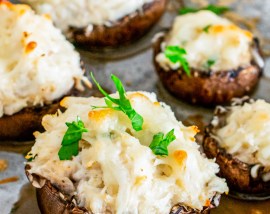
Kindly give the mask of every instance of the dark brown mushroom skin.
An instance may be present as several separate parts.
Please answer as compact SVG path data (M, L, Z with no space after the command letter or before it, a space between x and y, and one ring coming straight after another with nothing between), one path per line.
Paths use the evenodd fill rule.
M226 116L229 112L219 111L217 107L215 114L219 119L219 124L214 127L211 123L205 130L205 134L203 142L203 146L204 152L208 158L216 158L216 163L220 166L220 170L219 175L226 179L228 185L231 191L238 193L248 194L259 197L265 197L270 195L270 181L266 182L263 181L262 176L265 173L270 172L270 171L262 166L258 170L258 175L255 179L251 175L251 169L256 164L251 164L245 163L228 153L227 153L225 149L220 147L219 143L217 139L213 137L217 129L220 128L226 124Z
M43 106L27 107L16 113L12 115L5 115L0 118L0 140L3 141L18 141L18 142L22 141L33 140L34 138L33 132L38 131L44 131L41 122L43 117L47 114L55 114L58 109L64 110L60 105L60 101L63 97L72 95L76 96L80 94L80 92L74 88L71 91L61 98L55 101L51 104L45 105Z
M59 102L55 102L55 103L41 107L28 107L10 116L6 115L0 118L0 140L3 141L9 141L16 140L18 141L31 140L34 138L33 133L35 131L42 131L43 129L41 123L42 117L47 114L52 114L56 113L57 109L60 107Z
M47 179L44 186L40 188L36 188L36 194L39 208L42 214L85 214L92 213L92 212L83 207L77 206L76 200L74 196L68 196L62 192ZM220 196L221 195L217 194L212 198L210 206L204 207L202 211L199 211L192 208L179 203L179 204L173 206L169 214L206 214L210 213L210 210L218 206L220 200ZM25 168L27 177L29 178L29 172L30 166L27 164ZM44 179L35 174L33 174L30 176L37 180ZM110 213L109 211L105 213Z
M170 93L183 100L193 104L200 104L206 106L214 106L220 104L228 103L233 97L241 97L252 92L257 84L261 75L262 70L256 62L252 61L250 66L244 68L240 67L238 69L225 71L215 72L207 74L195 69L191 68L191 77L187 76L185 72L182 69L165 71L158 63L155 58L161 51L161 44L164 40L164 36L160 36L153 44L154 51L154 63L157 74L165 87ZM258 49L258 40L254 40L254 49L261 55Z
M91 49L94 47L98 48L105 47L115 47L125 45L142 37L160 18L164 12L166 8L166 0L154 0L153 2L145 4L142 11L135 11L137 13L126 16L115 23L111 27L103 26L105 25L98 26L94 26L93 30L88 35L86 28L80 28L70 27L68 35L71 39L76 45L85 49Z
M41 189L37 188L36 190L36 194L39 208L42 214L53 214L51 213L58 214L79 214L92 213L83 208L84 207L79 207L74 204L72 199L69 199L62 194L48 181L47 180L45 184Z
M172 207L170 214L209 214L211 209L215 208L219 205L220 197L222 197L218 194L216 194L212 199L209 207L203 207L203 209L202 211L196 210L190 207L186 206L182 204L178 204Z

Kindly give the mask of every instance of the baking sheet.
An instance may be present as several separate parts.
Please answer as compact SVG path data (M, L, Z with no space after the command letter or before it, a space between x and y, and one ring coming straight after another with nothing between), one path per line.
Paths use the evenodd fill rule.
M165 102L171 106L177 118L187 124L196 124L201 128L211 119L213 109L199 107L190 105L175 98L166 91L159 81L154 69L152 62L152 57L151 40L154 34L169 27L173 18L176 14L178 9L183 3L189 6L203 6L208 3L204 0L198 0L183 1L170 0L167 12L156 26L143 38L139 41L131 45L115 50L108 50L100 52L91 52L83 50L78 50L86 66L87 71L93 71L96 77L103 87L112 93L114 90L113 84L110 80L111 72L121 78L126 86L126 90L142 90L155 92L159 100ZM9 165L6 171L0 172L0 180L7 177L18 176L18 181L2 185L0 185L0 213L7 214L5 213L25 214L27 213L36 214L40 213L37 206L34 189L29 185L25 176L23 163L24 161L23 154L29 151L33 142L28 142L12 145L17 142L6 143L0 142L0 159L6 159ZM233 11L242 16L238 17L232 13L231 15L238 23L246 27L252 28L256 35L262 39L263 43L263 50L266 54L270 53L270 21L270 14L267 13L270 11L270 0L240 0L236 1L232 0L217 0L208 2L218 4L222 3L232 5ZM243 201L224 196L219 207L211 212L215 214L227 213L234 214L269 214L270 200L258 202L252 201ZM258 87L252 95L255 98L263 98L270 101L270 61L268 56L266 62L265 71ZM86 91L84 95L100 95L94 88L92 91ZM255 29L252 24L258 22ZM245 22L251 19L251 23Z

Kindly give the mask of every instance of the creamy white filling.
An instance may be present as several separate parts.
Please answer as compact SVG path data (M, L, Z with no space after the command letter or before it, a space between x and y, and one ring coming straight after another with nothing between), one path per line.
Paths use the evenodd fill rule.
M50 20L43 16L35 15L33 11L26 5L14 5L2 2L0 5L0 94L0 117L4 115L11 115L28 106L41 105L52 102L54 100L60 98L64 95L69 92L77 81L76 88L83 89L79 82L84 79L83 72L80 66L80 61L79 54L75 51L73 46L66 40L59 30L55 28Z
M220 145L228 151L231 154L235 156L240 160L247 163L254 164L256 163L270 168L270 104L262 100L258 100L252 104L246 103L242 106L234 106L230 108L230 112L231 112L226 120L226 125L217 131L217 135L220 140Z
M42 14L46 13L50 15L58 28L65 32L71 27L75 27L79 28L88 27L87 29L90 29L90 33L94 25L104 25L111 26L113 23L127 15L133 14L136 10L141 10L144 4L150 3L155 0L78 0L74 1L60 0L24 0L24 2L29 3L38 13Z
M46 132L42 133L36 133L36 142L31 151L33 155L37 155L33 162L28 163L32 166L30 173L36 173L49 179L54 184L62 187L62 189L72 194L77 194L79 205L84 206L95 213L102 213L107 210L116 213L169 213L172 206L180 202L191 207L199 209L206 205L216 192L221 193L229 191L223 179L219 178L215 175L219 170L218 165L212 160L207 159L200 154L199 149L194 137L197 131L196 127L185 127L181 122L177 121L171 109L163 103L158 103L154 94L143 92L129 92L128 97L136 111L144 118L143 130L138 132L133 130L129 119L124 113L109 109L92 109L91 106L105 106L104 98L81 98L67 97L60 103L68 109L64 112L57 115L48 115L43 118L43 122ZM65 122L75 120L79 115L89 132L83 134L80 143L81 152L70 161L60 161L58 155L64 133L67 129ZM169 156L163 157L154 155L149 147L154 134L161 132L166 133L173 129L177 139L168 146ZM63 187L62 180L66 181ZM115 93L113 97L119 97ZM71 180L76 181L73 185Z
M236 26L228 20L220 17L209 11L200 11L200 12L178 16L174 22L172 28L166 37L164 42L161 46L162 50L156 57L157 62L166 70L173 69L177 69L182 66L178 63L173 63L165 56L164 51L167 46L178 46L184 48L187 52L186 58L191 68L198 69L202 71L208 71L210 68L213 72L234 69L240 66L244 67L250 65L252 56L251 47L253 37L251 33ZM215 63L213 64L208 64L209 60Z

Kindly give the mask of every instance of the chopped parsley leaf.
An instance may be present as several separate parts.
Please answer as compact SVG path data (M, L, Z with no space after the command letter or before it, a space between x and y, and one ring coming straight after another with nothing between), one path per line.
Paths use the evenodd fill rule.
M185 49L178 46L167 46L165 50L165 56L173 63L177 63L178 61L183 68L183 69L187 75L188 76L190 77L191 76L189 66L189 64L185 56L187 53Z
M213 25L210 24L206 26L202 29L205 33L208 33L209 32L209 28Z
M216 61L212 59L209 59L207 62L207 67L210 68L216 63Z
M82 133L87 132L89 131L85 128L85 127L83 122L81 121L80 117L77 116L77 121L69 122L66 123L66 124L68 128L62 140L62 146L59 151L58 154L60 160L69 160L74 156L78 155L79 151L79 142L82 138Z
M167 133L165 137L164 138L164 133L160 132L157 134L153 136L153 139L149 147L155 155L166 156L168 156L168 148L169 144L175 140L176 138L174 134L174 129L171 130L171 131Z
M134 108L131 105L130 101L127 99L125 90L123 85L120 79L114 75L111 75L111 79L112 79L115 85L119 95L119 99L114 98L112 97L106 92L104 90L96 80L91 72L91 76L94 82L100 91L105 97L105 102L107 106L97 107L98 106L93 106L93 108L109 108L113 109L117 111L121 111L126 114L131 121L133 129L136 131L138 131L142 130L143 120L142 116L136 112Z
M230 10L230 8L225 6L218 6L211 4L210 4L207 6L199 9L188 7L181 8L179 11L179 14L182 15L189 13L193 13L197 12L201 10L207 10L211 11L216 14L219 15L220 15Z

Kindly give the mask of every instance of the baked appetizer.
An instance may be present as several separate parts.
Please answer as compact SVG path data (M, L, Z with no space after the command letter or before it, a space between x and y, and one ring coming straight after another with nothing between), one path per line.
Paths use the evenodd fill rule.
M154 44L154 63L158 74L165 87L172 93L178 97L188 102L206 105L214 105L228 102L234 97L240 97L251 92L258 82L264 63L258 49L258 40L254 38L251 32L241 29L228 20L218 16L212 12L204 10L196 13L191 13L176 17L172 27L169 32L158 37Z
M196 126L185 127L181 122L177 121L169 106L163 103L159 103L153 93L141 92L132 92L126 93L121 82L116 76L112 75L113 80L119 93L109 95L97 84L101 92L105 95L105 99L92 97L88 98L65 97L60 104L67 109L64 113L59 112L55 115L46 115L43 119L44 133L35 133L36 142L28 156L30 160L26 166L26 173L30 181L37 189L37 195L38 203L42 213L178 213L203 213L219 204L219 198L221 193L227 192L227 186L224 180L216 176L219 170L218 165L200 154L194 136L198 131Z
M270 196L270 141L269 137L270 133L269 129L270 125L270 104L261 99L256 101L250 100L238 99L229 107L216 107L215 115L210 125L206 130L206 133L203 145L207 157L211 158L215 158L220 167L220 175L225 178L228 183L231 192L242 193L248 194L254 197L261 197Z
M165 10L166 0L108 0L81 0L83 1L47 0L40 1L34 0L23 0L23 2L29 3L37 12L41 14L45 13L50 15L58 28L60 28L69 39L79 45L86 48L101 47L114 47L126 44L137 39L146 33L159 19Z
M14 5L6 1L0 1L0 105L0 140L26 140L34 137L32 132L41 128L41 119L44 114L48 114L55 113L58 107L58 100L68 94L77 90L83 90L82 80L90 86L90 84L83 74L84 72L81 67L79 55L61 33L60 30L56 29L48 18L44 16L38 16L27 5Z

